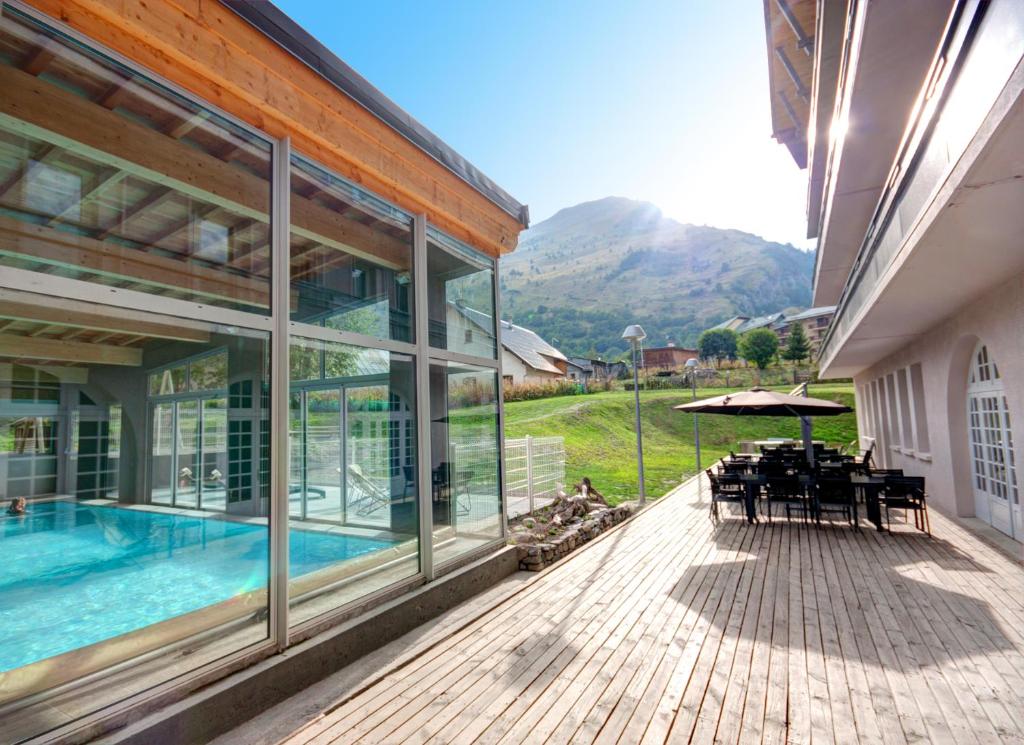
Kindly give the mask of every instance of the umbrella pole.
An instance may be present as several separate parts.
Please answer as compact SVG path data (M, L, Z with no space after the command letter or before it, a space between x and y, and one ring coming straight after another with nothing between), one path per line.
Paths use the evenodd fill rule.
M801 432L804 443L806 456L809 465L812 470L815 464L812 437L812 422L810 417L801 416ZM807 383L805 382L802 387L802 396L808 398L808 392Z

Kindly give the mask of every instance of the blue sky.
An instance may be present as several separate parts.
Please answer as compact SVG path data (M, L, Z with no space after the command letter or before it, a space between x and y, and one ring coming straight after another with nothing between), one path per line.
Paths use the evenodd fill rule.
M484 0L375 0L371 2L315 0L276 0L279 6L381 90L530 208L534 224L566 206L611 195L648 200L679 221L748 230L770 239L807 246L804 236L805 173L796 167L785 148L771 139L762 3L758 0L527 0L505 4Z

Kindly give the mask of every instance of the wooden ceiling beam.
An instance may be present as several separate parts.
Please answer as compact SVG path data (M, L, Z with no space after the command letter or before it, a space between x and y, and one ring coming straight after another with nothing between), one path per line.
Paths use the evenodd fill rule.
M88 203L102 195L103 191L124 179L128 175L123 171L109 168L93 182L91 186L83 192L80 199L68 205L62 210L45 221L45 225L52 225L57 222L62 221L77 209L79 210Z
M22 69L26 72L32 75L40 75L56 57L56 42L46 42L38 47L26 60L22 65Z
M212 155L201 152L164 134L124 118L100 105L11 67L0 67L0 88L6 92L0 99L0 126L75 152L89 159L156 183L201 201L212 203L238 215L269 224L269 183ZM397 269L407 269L411 264L411 247L385 233L374 230L307 199L293 197L291 204L292 230L319 243Z
M194 295L233 300L266 308L269 298L268 282L185 262L140 250L6 217L0 217L0 254L25 258L54 266L120 279L129 278L142 282L149 287L162 287L174 290L186 290Z
M122 313L118 315L97 313L66 309L49 305L38 305L9 300L0 299L0 330L17 321L24 321L42 323L76 329L80 331L89 330L120 334L144 335L147 337L199 343L210 343L210 334L206 331L169 324L138 320Z
M28 337L9 334L0 334L0 357L77 362L93 364L104 364L137 367L142 365L142 350L138 348L102 345L91 342L81 342Z
M176 195L175 191L168 187L158 187L120 213L119 215L94 232L93 237L98 240L103 240L112 234L119 228L123 229L126 224L142 214L158 208ZM117 230L118 233L124 230Z

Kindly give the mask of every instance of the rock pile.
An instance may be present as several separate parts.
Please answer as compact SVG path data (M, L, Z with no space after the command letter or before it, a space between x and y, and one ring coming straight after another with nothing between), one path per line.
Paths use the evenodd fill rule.
M540 518L528 517L522 519L512 530L511 541L517 545L520 569L530 571L539 571L629 517L635 511L635 505L626 503L613 507L591 503L579 495L568 497L561 495L552 505L549 512Z

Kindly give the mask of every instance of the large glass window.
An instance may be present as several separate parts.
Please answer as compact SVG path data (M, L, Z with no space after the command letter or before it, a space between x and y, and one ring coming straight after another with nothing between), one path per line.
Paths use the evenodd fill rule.
M502 507L499 462L497 375L495 370L460 364L435 362L430 365L430 397L434 562L439 564L500 538L502 534Z
M428 242L428 294L430 346L470 355L492 359L496 357L494 298L494 272L488 260L470 249L432 230Z
M270 266L269 219L271 150L269 142L95 52L61 41L45 28L5 7L0 27L0 87L3 91L0 124L0 266L43 272L163 296L264 313L269 310Z
M410 217L372 197L353 185L296 156L292 161L291 180L292 233L290 239L292 320L374 337L413 342L412 234Z
M0 318L6 320L0 344L0 536L6 568L0 576L0 674L4 679L0 704L206 632L217 643L192 652L183 670L267 637L268 525L267 451L259 434L267 429L269 399L266 394L269 340L265 333L66 301L62 305L0 300Z
M415 413L415 382L413 358L378 350L294 337L291 341L290 456L289 482L291 619L294 624L415 574L419 569ZM324 587L336 590L324 596Z

